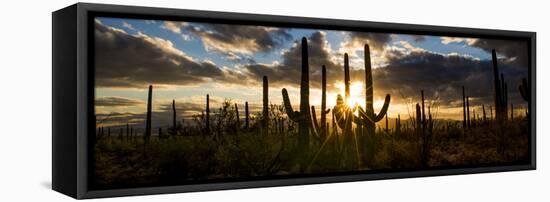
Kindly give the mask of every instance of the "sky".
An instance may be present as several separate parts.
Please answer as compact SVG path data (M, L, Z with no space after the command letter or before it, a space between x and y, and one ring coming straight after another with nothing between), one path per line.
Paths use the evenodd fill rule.
M374 107L377 113L382 106L385 94L391 94L391 102L388 112L389 117L400 116L405 119L412 116L413 106L420 101L420 91L424 90L427 102L433 106L435 117L441 119L462 119L462 85L466 90L466 94L471 97L471 108L479 112L482 105L493 106L493 84L491 50L496 48L499 68L509 87L509 102L515 105L517 114L528 105L519 96L518 87L521 79L528 77L527 42L474 38L462 38L442 36L410 35L395 33L354 32L348 31L202 23L98 17L94 21L95 65L95 114L104 125L119 125L128 123L139 126L144 124L148 86L153 84L153 126L169 126L171 122L171 102L175 100L179 119L188 119L204 111L206 94L210 95L211 109L218 109L224 100L230 100L244 110L244 101L249 102L252 113L260 111L262 102L262 77L267 75L269 82L269 101L273 104L282 104L281 89L286 88L289 92L290 99L296 110L299 103L299 93L301 70L300 41L302 37L307 37L310 69L310 103L319 109L321 102L321 66L325 65L327 69L327 105L332 108L336 102L336 96L344 92L343 53L349 54L351 73L351 100L360 105L365 106L364 55L364 45L369 44L373 73Z

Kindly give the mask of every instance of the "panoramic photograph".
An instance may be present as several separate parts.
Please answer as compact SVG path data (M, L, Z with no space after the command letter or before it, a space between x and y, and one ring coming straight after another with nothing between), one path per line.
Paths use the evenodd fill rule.
M530 101L528 43L524 41L428 35L301 28L124 18L96 17L93 23L93 46L95 134L91 141L90 182L93 189L107 189L194 184L200 183L348 174L462 168L530 163L529 105Z

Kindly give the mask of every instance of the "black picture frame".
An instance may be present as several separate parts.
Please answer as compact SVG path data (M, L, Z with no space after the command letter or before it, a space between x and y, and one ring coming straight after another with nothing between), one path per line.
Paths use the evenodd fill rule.
M342 182L418 177L528 170L536 170L536 32L527 32L481 29L374 22L266 15L159 8L80 3L52 12L52 76L52 113L52 189L77 199L172 193L248 188ZM530 133L530 163L518 165L510 165L466 167L407 171L377 172L369 173L361 172L342 175L321 175L285 178L238 181L224 181L202 184L105 190L95 190L90 187L88 181L91 176L89 160L93 152L88 145L93 139L94 124L93 113L94 81L92 41L93 31L92 23L95 16L169 20L184 20L200 22L217 22L232 24L262 25L359 31L403 33L408 34L441 35L447 36L523 40L528 41L529 69L529 85L531 93L531 99L529 107Z

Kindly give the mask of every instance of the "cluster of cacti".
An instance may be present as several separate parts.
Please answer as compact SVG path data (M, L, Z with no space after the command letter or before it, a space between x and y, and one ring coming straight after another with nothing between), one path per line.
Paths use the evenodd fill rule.
M303 149L305 154L309 149L309 135L311 124L311 118L309 100L309 71L308 54L308 50L307 39L304 37L301 42L301 64L302 62L301 69L300 96L300 111L294 111L290 102L287 90L284 87L282 90L283 101L285 108L287 114L289 119L299 124L298 132L299 134L299 140L298 142L299 148Z
M395 132L398 136L401 132L401 126L402 128L401 123L400 114L398 114L396 119L395 128Z
M508 90L506 81L504 79L504 75L500 73L500 79L499 77L498 60L496 54L496 52L493 48L492 52L493 74L495 94L494 100L496 119L499 123L507 119L507 115L508 97Z

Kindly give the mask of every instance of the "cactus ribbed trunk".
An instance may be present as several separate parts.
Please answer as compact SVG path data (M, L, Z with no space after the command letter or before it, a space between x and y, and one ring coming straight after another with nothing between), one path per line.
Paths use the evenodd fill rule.
M148 142L150 138L151 134L151 122L152 98L152 85L149 86L148 95L147 107L146 120L146 125L145 134L144 136L145 142Z
M269 129L269 121L268 102L268 93L269 87L268 80L267 76L263 76L263 115L262 120L263 126L262 131L264 131L264 134L267 134Z

